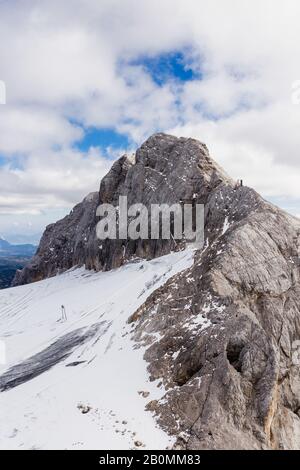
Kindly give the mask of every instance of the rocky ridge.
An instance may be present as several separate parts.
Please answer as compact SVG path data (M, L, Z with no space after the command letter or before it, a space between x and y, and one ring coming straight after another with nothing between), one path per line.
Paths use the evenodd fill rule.
M118 195L127 195L129 204L142 201L148 208L151 203L173 203L181 200L189 202L196 196L196 202L205 204L205 246L203 250L196 250L194 265L174 277L152 294L142 306L130 319L133 337L138 345L147 347L145 355L152 380L159 379L168 390L163 400L149 403L147 408L155 413L160 424L167 432L177 436L177 448L200 449L300 449L300 376L295 345L300 336L299 256L300 244L300 221L263 200L252 188L235 186L235 182L226 175L211 158L205 145L195 140L157 134L148 139L136 153L134 160L125 156L118 160L101 183L100 192L90 195L63 220L47 228L36 256L30 265L17 276L15 283L22 284L51 276L79 264L97 270L114 268L136 257L153 258L185 247L185 243L165 240L151 241L105 241L100 246L95 234L97 219L94 212L101 201L117 205Z
M113 240L99 241L96 236L96 228L97 222L96 209L100 204L109 203L117 207L119 203L119 196L127 196L129 205L140 202L150 209L151 204L169 204L193 201L206 204L214 189L221 184L235 185L234 183L211 158L205 145L194 139L178 138L163 134L156 134L151 137L139 148L134 156L125 155L115 162L107 175L102 179L99 193L92 193L73 209L70 214L60 221L47 227L36 255L28 266L22 272L17 274L14 285L26 284L55 275L78 265L85 265L88 269L105 270L118 267L127 261L136 257L150 259L169 253L171 250L178 249L176 240Z

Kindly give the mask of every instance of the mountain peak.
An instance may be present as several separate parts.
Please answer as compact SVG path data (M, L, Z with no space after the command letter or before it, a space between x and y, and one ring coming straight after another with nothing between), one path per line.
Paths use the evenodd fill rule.
M70 214L60 221L47 227L36 255L24 270L16 276L15 285L31 282L55 275L78 265L97 270L107 270L118 267L135 257L150 259L184 248L187 243L183 240L166 239L132 240L98 240L96 234L97 221L96 210L99 205L108 203L118 208L120 196L127 196L128 206L141 202L150 211L153 204L164 204L171 205L180 203L201 204L205 205L206 217L205 235L207 240L212 241L220 231L225 218L237 222L245 218L259 207L263 210L267 205L259 195L249 188L243 187L236 188L236 184L214 160L210 155L206 145L195 139L175 136L162 133L158 133L149 137L137 150L134 155L124 155L115 161L107 175L101 181L99 193L92 193L73 209Z
M152 204L173 204L181 201L205 204L221 184L233 188L235 183L210 156L206 145L194 139L174 136L158 132L148 138L133 155L124 155L115 162L106 176L102 179L99 194L92 193L73 209L70 215L58 222L47 227L36 256L32 261L16 278L15 284L30 282L48 277L77 265L84 265L89 269L106 270L119 266L134 257L153 258L166 254L185 245L172 240L126 240L106 240L100 244L96 237L96 209L98 204L109 203L118 206L119 196L126 196L129 204L141 203L150 208Z
M299 316L300 242L300 221L263 200L253 189L237 184L223 172L210 156L205 145L193 139L179 138L163 134L154 134L138 149L133 160L125 155L115 162L101 183L99 194L86 198L64 219L48 227L44 234L37 254L32 261L16 278L16 284L31 282L58 274L72 267L81 266L98 271L106 271L131 261L130 265L110 273L108 287L120 296L119 303L98 283L96 291L105 300L92 309L88 298L88 310L103 320L107 314L111 324L113 308L120 316L124 311L124 296L136 307L129 312L130 334L133 350L142 348L151 383L158 381L166 391L161 399L148 401L147 410L154 412L161 428L176 439L175 449L299 449L299 368L297 364L297 340L300 336ZM96 209L99 204L109 203L119 210L119 196L127 196L128 204L142 203L148 210L155 203L171 205L180 201L205 205L205 244L191 250L185 239L108 239L101 242L96 236ZM117 280L116 273L123 272L126 282L131 269L139 271L138 280L150 269L146 259L156 267L154 276L133 294L129 283ZM171 274L170 256L189 256L189 265L175 261L176 273ZM13 374L27 368L19 367L8 371L3 380L3 388L9 386ZM28 361L40 375L40 356ZM159 264L165 267L164 274L158 269Z

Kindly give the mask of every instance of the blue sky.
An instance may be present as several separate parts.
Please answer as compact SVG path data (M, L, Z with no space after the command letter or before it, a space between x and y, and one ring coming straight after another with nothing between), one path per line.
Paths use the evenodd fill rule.
M140 67L150 76L154 83L161 87L171 82L182 83L197 79L201 79L201 75L190 67L188 57L185 51L171 51L166 53L150 56L142 56L130 62L130 65ZM84 137L80 141L75 143L75 147L86 153L90 147L100 147L102 152L109 157L109 152L120 149L128 149L135 144L127 134L118 132L115 128L100 128L93 127L84 129Z
M131 143L127 135L118 132L112 128L106 128L102 129L96 128L88 128L84 130L84 137L73 145L73 146L83 152L87 152L91 147L100 147L103 154L109 158L108 149L115 150L124 148L125 149L129 148Z
M0 3L0 41L7 46L0 49L0 79L6 83L7 105L0 105L0 233L8 238L35 237L45 226L63 216L90 191L98 190L100 181L114 159L126 152L132 152L151 134L158 131L197 138L207 144L213 157L235 178L241 178L264 196L295 214L300 214L299 156L300 140L300 105L296 106L291 102L292 86L300 77L299 51L300 33L298 25L300 6L296 0L269 2L204 1L182 0L147 1L123 0L116 8L112 0L73 0L71 9L69 3L56 0L13 2L6 0Z
M201 78L201 74L193 69L193 67L189 59L189 50L184 50L182 51L173 51L153 56L142 56L132 61L132 65L142 66L157 85L162 86L172 80L183 82Z

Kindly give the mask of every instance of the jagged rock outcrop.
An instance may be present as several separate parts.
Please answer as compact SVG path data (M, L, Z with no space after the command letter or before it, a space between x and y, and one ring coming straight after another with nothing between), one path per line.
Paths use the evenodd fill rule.
M161 425L177 437L177 447L191 449L300 449L300 376L296 342L300 337L300 296L299 273L300 221L265 202L250 188L240 188L236 191L221 185L209 199L206 219L207 241L205 250L195 253L194 267L174 277L159 290L155 292L130 320L134 325L134 339L147 348L145 357L149 364L149 372L152 378L161 380L169 390L162 401L149 403L148 408L156 413Z
M74 266L84 264L84 258L83 258L92 228L91 221L94 220L99 198L98 193L96 192L88 195L80 204L76 205L69 215L56 223L49 225L45 230L36 254L23 270L17 272L13 284L15 286L37 281L53 276L69 269Z
M119 203L119 196L127 196L129 205L140 202L150 209L151 204L189 202L196 196L195 202L205 204L213 190L221 184L235 185L234 183L211 158L205 145L194 139L179 138L163 134L156 134L151 137L139 148L134 156L124 156L115 162L109 172L101 182L99 194L93 192L64 219L47 227L40 244L37 254L26 268L15 277L14 285L24 284L52 276L77 265L85 265L88 269L105 270L118 267L128 260L137 257L150 259L180 248L175 240L98 240L96 236L96 226L99 219L96 216L96 207L103 203L109 203L117 207Z
M206 146L195 140L157 134L148 139L137 152L134 160L124 156L114 164L110 172L102 181L99 195L95 194L76 207L69 216L46 230L37 255L32 262L16 279L16 283L29 282L56 274L77 264L100 270L115 267L134 257L151 258L185 246L168 240L120 241L108 240L100 244L95 235L97 219L94 212L100 202L118 203L118 195L127 195L129 204L143 202L148 208L151 203L173 203L179 200L189 201L195 197L197 203L205 203L205 248L195 251L195 265L174 277L150 296L146 302L129 320L132 324L132 335L138 346L146 347L145 357L151 378L159 380L168 391L162 400L149 402L147 408L155 413L161 426L177 438L176 448L199 449L300 449L300 377L296 343L300 338L300 292L299 281L300 221L266 202L252 189L245 187L235 187L235 183L210 159Z

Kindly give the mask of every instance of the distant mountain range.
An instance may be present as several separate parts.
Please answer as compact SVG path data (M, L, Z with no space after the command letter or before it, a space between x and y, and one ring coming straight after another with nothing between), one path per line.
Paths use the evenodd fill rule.
M12 281L15 275L17 270L24 268L29 261L34 255L36 251L37 247L33 245L29 244L16 245L12 244L0 237L0 289L10 287Z
M16 256L20 256L31 257L35 254L36 250L36 246L30 244L14 245L9 243L9 242L2 238L0 238L0 257Z

